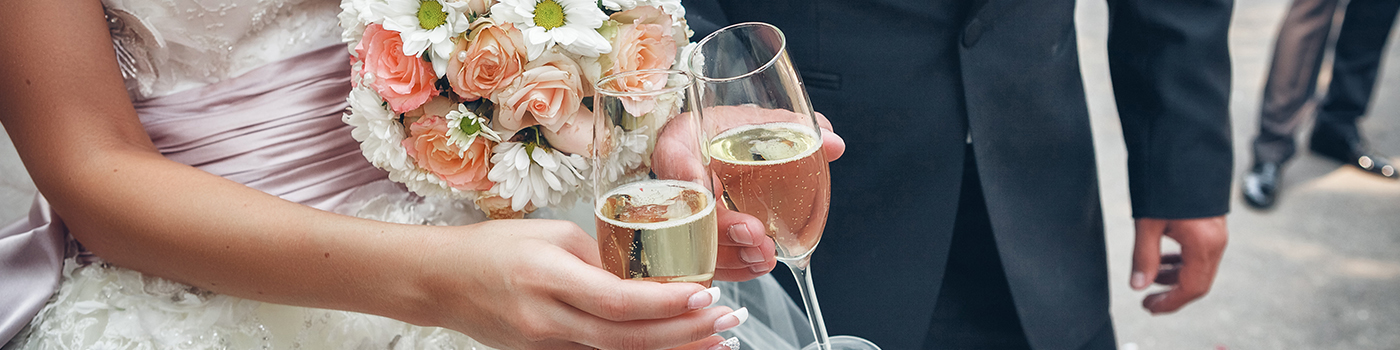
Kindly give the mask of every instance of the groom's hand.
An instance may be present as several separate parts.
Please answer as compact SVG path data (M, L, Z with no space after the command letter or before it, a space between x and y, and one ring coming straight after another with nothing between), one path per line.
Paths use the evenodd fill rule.
M728 209L721 203L717 203L717 218L720 237L715 279L725 281L746 281L769 273L777 264L774 241L768 237L764 223L753 216ZM686 160L696 158L689 154L690 150L695 149L692 127L697 123L687 122L669 122L659 134L653 159L653 170L662 178L694 178L706 169L688 164ZM720 129L750 123L756 120L789 119L772 117L775 113L794 114L789 111L765 109L748 106L724 106L707 108L704 114L707 124L713 124ZM844 153L845 145L841 137L835 134L828 119L820 113L816 113L817 122L824 132L822 150L827 161L834 161ZM723 192L715 178L717 197ZM684 116L675 119L685 121Z
M1136 220L1136 239L1133 255L1133 265L1130 286L1135 290L1145 290L1152 282L1172 286L1169 290L1147 296L1143 301L1143 307L1155 314L1170 313L1205 295L1211 287L1228 240L1225 216L1196 219L1164 219L1142 218ZM1164 235L1171 238L1180 244L1182 251L1178 254L1162 255L1160 248L1161 239Z
M750 215L738 212L717 206L720 234L720 241L719 259L716 270L716 279L727 281L743 281L759 277L770 272L776 266L775 249L775 242L769 237L762 221ZM824 130L822 151L829 162L838 158L844 153L845 145L840 136L830 131L831 125L825 117L818 112L818 121Z

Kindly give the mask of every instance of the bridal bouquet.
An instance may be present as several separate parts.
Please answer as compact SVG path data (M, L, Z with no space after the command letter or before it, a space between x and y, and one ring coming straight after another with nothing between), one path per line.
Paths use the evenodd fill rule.
M593 128L591 101L595 82L604 76L623 71L676 67L688 46L690 33L678 0L342 0L340 19L353 61L350 107L343 120L354 127L353 134L370 162L389 173L390 179L421 195L471 199L492 218L519 217L538 208L571 204L591 187L589 160Z

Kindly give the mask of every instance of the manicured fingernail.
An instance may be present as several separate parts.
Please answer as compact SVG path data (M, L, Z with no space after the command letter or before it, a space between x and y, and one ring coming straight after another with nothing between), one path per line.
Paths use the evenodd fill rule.
M731 337L721 342L716 345L708 349L710 350L740 350L740 343L737 337Z
M763 262L765 260L763 255L759 248L753 247L741 248L739 254L743 261L751 264Z
M734 328L744 323L749 317L749 313L746 307L743 307L719 318L715 323L715 329L716 333L726 331Z
M758 265L750 265L749 268L752 272L759 274L764 274L769 272L771 270L765 265L760 264Z
M721 291L716 287L712 287L696 293L689 297L688 302L688 308L693 310L707 308L714 305L720 299Z
M744 245L752 246L754 243L752 239L751 234L746 224L740 223L738 224L730 225L728 232L729 237L736 243Z
M1140 272L1132 272L1130 283L1132 288L1136 290L1140 290L1146 287L1146 278L1144 273Z

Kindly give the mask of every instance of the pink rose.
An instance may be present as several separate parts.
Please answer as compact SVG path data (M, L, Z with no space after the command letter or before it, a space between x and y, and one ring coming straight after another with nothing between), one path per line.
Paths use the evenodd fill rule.
M417 108L439 92L434 87L436 77L431 64L415 56L404 56L399 32L384 29L378 24L371 24L365 29L364 36L356 48L357 54L364 59L363 71L373 75L374 79L371 85L396 113L403 113Z
M417 165L445 180L451 187L463 190L473 190L482 191L489 190L494 184L486 178L490 168L489 158L495 143L483 137L476 137L465 152L459 152L458 146L450 142L447 135L448 127L444 117L436 115L426 115L410 126L410 136L401 142L408 153L415 161Z
M454 91L465 100L473 101L483 97L488 97L497 90L507 85L521 73L525 60L526 50L521 32L509 24L498 26L488 20L477 21L470 40L459 40L448 66L447 77Z
M591 145L593 136L594 118L593 113L586 108L579 108L572 118L573 122L565 125L556 131L545 129L542 134L552 147L560 151L570 154L577 154L588 156L591 152Z
M581 94L584 93L579 65L571 59L561 54L551 51L524 66L525 71L507 88L502 89L490 99L497 104L497 114L495 119L499 126L513 132L529 126L540 125L551 131L556 132L562 127L573 122L576 111L581 108Z

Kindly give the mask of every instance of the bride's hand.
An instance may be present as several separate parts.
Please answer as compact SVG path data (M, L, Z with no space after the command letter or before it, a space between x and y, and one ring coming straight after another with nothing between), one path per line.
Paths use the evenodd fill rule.
M462 331L490 346L513 349L657 349L719 343L715 333L736 326L742 316L728 316L734 311L727 307L707 308L714 302L703 286L691 283L660 283L621 279L602 269L596 242L571 222L547 220L493 220L465 227L445 235L437 235L429 245L440 248L423 254L429 305L423 306L439 317L423 321Z
M753 216L728 209L721 205L716 207L720 237L715 279L725 281L746 281L769 273L777 264L774 241L768 237L764 223ZM676 154L695 148L691 138L677 135L693 135L689 128L694 126L690 123L672 123L667 124L659 135L653 159L653 169L661 178L695 178L694 172L705 170L690 164L674 164L676 160L694 159L696 157ZM757 120L780 119L764 116L771 113L793 113L788 111L767 109L748 106L723 106L706 108L704 116L712 122L729 123L739 125ZM832 131L831 122L818 111L816 118L820 127L824 130L822 150L828 162L836 160L844 153L845 145L843 139ZM718 129L726 129L731 125L717 125Z

